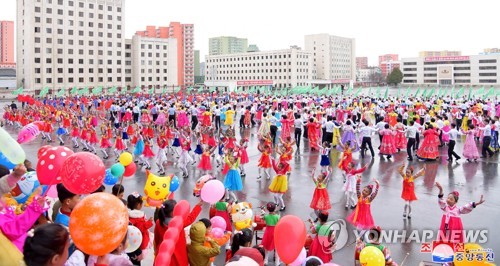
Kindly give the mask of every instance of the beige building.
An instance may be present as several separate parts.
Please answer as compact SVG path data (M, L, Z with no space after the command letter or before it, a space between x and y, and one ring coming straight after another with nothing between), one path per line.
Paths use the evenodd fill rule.
M122 87L125 83L123 69L125 57L124 49L125 45L124 32L124 0L42 0L17 0L17 87L23 86L26 91L35 91L47 87L53 89L80 87L96 87L101 85Z
M250 86L272 86L275 88L289 88L308 85L313 78L313 57L311 51L305 51L295 46L289 49L281 50L219 55L210 55L206 57L205 86L213 86L233 88L237 86L247 87Z
M317 79L322 80L330 80L334 83L351 83L356 80L356 69L355 46L355 39L335 36L326 34L305 35L305 50L310 51L313 55L313 66Z
M423 57L421 58L428 57L440 57L457 56L461 56L461 51L452 51L445 50L441 51L423 51L419 52L419 57Z
M219 55L228 54L243 53L247 51L248 47L248 40L245 38L240 38L229 36L223 36L217 37L209 38L209 55Z
M125 45L130 45L130 51L126 50L126 54L132 56L125 59L125 71L131 72L130 87L155 88L162 88L165 86L175 86L178 84L177 75L177 40L173 38L152 38L135 35L132 40L127 40ZM131 64L130 71L128 69L129 61Z

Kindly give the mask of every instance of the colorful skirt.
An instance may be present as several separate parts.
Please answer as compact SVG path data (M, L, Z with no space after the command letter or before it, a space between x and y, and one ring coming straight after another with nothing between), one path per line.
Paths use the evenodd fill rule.
M198 144L197 143L196 148L194 151L195 154L201 155L203 152L203 151L200 144Z
M331 206L327 189L325 188L316 188L314 192L312 200L310 204L310 208L314 210L326 210L324 211L331 209Z
M405 180L403 182L403 190L401 196L401 198L405 200L406 201L413 201L417 200L414 189L414 182L409 182Z
M425 137L423 141L421 146L417 151L417 157L421 159L428 159L433 160L438 158L439 156L439 149L438 151L439 140L437 136L432 136L430 137Z
M122 132L122 139L124 140L128 140L129 138L129 136L127 132Z
M271 161L269 155L266 155L262 154L260 158L258 163L258 167L265 168L271 168Z
M102 138L100 144L100 148L108 148L112 147L112 146L108 138Z
M309 249L307 256L314 256L319 258L325 263L329 263L332 259L332 253L329 253L325 252L326 247L325 249L324 245L328 243L321 243L326 241L320 241L318 237L322 237L317 235L313 240Z
M380 148L380 154L385 155L391 155L396 153L397 151L394 141L394 140L393 136L389 135L384 135L382 141Z
M407 144L407 140L403 132L398 131L395 137L395 144L397 149L406 149Z
M329 166L330 164L330 159L328 155L321 155L320 167L321 166Z
M208 155L203 155L202 154L201 159L197 167L202 170L208 171L212 170L212 164L211 166L210 156Z
M347 217L347 220L357 228L360 229L366 230L371 229L374 225L374 221L371 212L370 208L370 204L362 203L358 203L355 210Z
M63 135L67 133L67 131L63 128L58 128L58 130L56 132L57 135Z
M354 152L359 150L359 145L356 145L357 143L356 137L354 133L351 131L345 131L341 139L341 141L343 145L347 145L347 141L350 141L350 147L352 150ZM337 144L337 150L342 151L342 149L339 144L338 146Z
M175 138L172 144L173 147L180 147L180 143L179 138Z
M115 144L115 148L120 151L125 150L125 147L121 139L116 139Z
M274 177L270 185L269 186L269 191L273 193L286 193L288 189L288 183L287 176L285 175L278 175Z
M151 158L155 156L155 155L152 150L150 146L149 145L145 145L144 150L142 154L145 158Z
M261 245L262 243L262 245L266 251L271 251L275 249L274 238L274 232L275 226L266 226L262 240Z
M230 169L227 174L224 180L224 184L225 188L231 191L241 191L243 188L242 180L240 174L238 170L234 169Z
M244 149L240 149L240 164L245 164L249 163L249 159L247 151Z

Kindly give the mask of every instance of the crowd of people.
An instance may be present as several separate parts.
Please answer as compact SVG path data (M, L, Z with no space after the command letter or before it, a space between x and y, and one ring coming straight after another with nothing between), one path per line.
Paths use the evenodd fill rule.
M227 221L226 234L221 239L211 235L212 224L209 219L199 217L204 202L195 206L184 225L190 225L189 243L175 261L180 265L206 266L214 263L214 258L226 247L225 265L266 265L274 259L275 266L280 263L273 238L273 229L286 211L284 196L288 190L289 177L294 175L291 165L292 157L305 148L322 156L319 165L310 173L316 189L311 192L310 208L316 213L316 220L309 220L312 236L325 229L332 206L327 188L334 169L339 169L344 179L345 209L353 209L346 218L357 230L367 232L371 241L357 240L354 260L359 262L359 253L366 246L375 246L383 252L387 265L397 265L388 249L376 238L382 229L373 219L370 207L380 189L379 181L374 179L363 185L362 174L370 165L357 168L352 154L359 152L361 158L368 157L391 161L395 154L407 152L407 160L437 160L446 145L446 159L450 162L464 159L471 164L482 158L497 157L499 151L500 103L494 100L453 99L449 97L376 99L365 96L354 97L301 95L266 97L255 94L226 93L219 95L116 96L48 98L20 107L14 102L4 108L2 125L11 130L19 130L33 122L41 122L40 137L48 144L56 140L59 145L72 144L73 149L100 154L103 161L117 159L123 151L130 151L140 166L162 175L172 171L185 178L196 178L208 174L222 180L226 191L225 196L210 208ZM156 210L155 217L147 218L143 211L142 195L134 192L124 199L124 186L114 185L112 193L123 200L129 210L129 222L140 229L143 236L141 246L132 253L126 253L126 239L110 254L104 257L85 254L71 243L67 229L72 210L83 196L73 194L60 183L57 187L58 201L51 207L38 190L20 212L15 213L4 203L0 221L0 240L11 242L17 250L10 259L24 258L25 265L140 265L151 242L156 254L164 238L176 201L169 198ZM238 202L238 192L245 191L245 181L265 182L270 179L268 188L274 199L263 207L261 215L266 227L261 245L255 245L252 229L233 230L230 217L232 204ZM483 198L456 209L459 193L455 190L445 197L441 185L437 182L439 205L444 213L440 229L444 240L463 241L463 236L455 233L463 229L460 217L484 202ZM403 164L399 169L403 186L401 197L405 202L403 213L405 220L412 217L412 202L417 200L413 181L425 173L425 167L417 171ZM308 259L303 265L319 265L336 260L314 236L307 247ZM6 169L0 175L1 195L8 194L29 169L18 164L11 172ZM247 152L250 134L257 134L259 159L251 160ZM462 155L455 151L457 142L465 134ZM247 167L258 167L258 175L247 176ZM340 151L339 161L334 161L331 155ZM378 149L371 143L378 136ZM167 161L174 162L174 168L168 168ZM51 218L47 213L49 207L53 214Z

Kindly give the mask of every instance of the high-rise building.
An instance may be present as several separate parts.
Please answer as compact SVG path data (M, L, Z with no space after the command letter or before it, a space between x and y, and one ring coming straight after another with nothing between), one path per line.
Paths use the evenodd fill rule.
M209 38L209 55L220 55L227 54L242 53L247 52L248 46L248 40L245 38L240 38L229 36L222 36L218 37Z
M400 68L399 55L397 54L387 54L383 55L380 55L379 58L379 65L378 65L381 71L382 77L385 78L396 68Z
M356 57L356 69L367 69L368 67L368 57Z
M14 21L0 21L0 64L15 64L14 57Z
M441 51L420 51L418 56L423 58L426 57L440 57L457 56L461 56L461 51L452 51L445 50Z
M195 76L200 76L200 51L198 50L194 50L194 68Z
M175 86L178 84L177 67L177 40L173 38L155 38L143 37L138 35L134 35L132 40L127 40L126 45L130 45L130 50L132 66L131 71L131 80L130 87L153 88L162 88L165 86ZM126 64L128 64L128 56L126 59ZM129 53L127 50L126 52L127 56Z
M183 86L192 86L194 83L194 24L182 24L179 22L171 22L168 27L163 27L147 26L146 31L137 31L136 35L145 37L162 38L175 38L177 41L177 47L178 81L178 85Z
M101 85L122 87L124 83L122 70L125 57L124 48L125 44L124 33L125 0L77 0L28 1L22 0L17 0L17 85L23 87L28 91L36 91L46 87L53 89L80 87L96 87Z
M259 52L260 50L256 44L250 44L247 49L247 52Z
M313 55L313 66L316 72L316 78L322 80L330 80L334 83L349 83L356 80L355 47L355 39L335 36L326 34L305 35L305 50L310 51Z

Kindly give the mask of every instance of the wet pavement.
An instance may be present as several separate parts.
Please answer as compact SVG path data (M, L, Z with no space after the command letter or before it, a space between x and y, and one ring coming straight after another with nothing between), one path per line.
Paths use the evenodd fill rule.
M428 162L414 161L410 163L417 170L426 165L426 175L415 181L415 189L418 200L412 204L412 220L406 220L402 217L404 202L400 197L402 188L402 179L397 172L402 163L407 163L406 152L401 151L389 160L376 155L373 159L369 155L364 159L359 159L359 153L354 153L354 160L359 162L358 167L369 162L369 167L363 174L363 185L375 178L380 180L381 187L377 197L371 205L372 213L376 224L387 230L398 230L399 234L404 230L431 230L435 232L439 229L442 213L437 204L438 189L433 185L437 181L442 183L445 195L454 190L460 191L459 205L472 201L478 201L482 193L487 201L469 214L461 216L465 229L487 229L487 243L481 244L483 248L490 248L500 252L499 230L494 228L500 213L500 185L498 181L498 171L499 159L497 154L492 158L482 159L474 163L468 163L462 159L457 163L447 163L446 146L440 149L441 156L438 161ZM315 186L310 178L310 172L315 167L319 167L320 156L318 152L310 152L307 147L308 142L304 139L299 150L295 152L291 161L292 173L289 180L289 189L284 197L287 208L282 215L291 214L298 216L305 221L313 216L309 206ZM248 153L251 161L245 166L247 175L244 179L244 192L236 194L240 201L250 201L253 205L255 214L259 212L258 207L274 199L268 191L269 180L255 181L258 175L257 164L260 155L257 148L256 128L237 131L237 136L243 135L249 139ZM392 243L387 245L391 251L393 259L400 264L406 258L404 265L418 265L419 261L432 261L431 253L420 253L421 244L411 241L407 243ZM344 209L345 199L342 189L343 179L338 168L334 167L334 173L328 188L332 205L330 212L330 220L343 219L352 211ZM175 194L175 200L186 199L193 205L199 200L192 195L195 180L202 174L194 166L190 166L190 178L181 179L181 186ZM352 226L348 225L349 237L347 246L333 253L333 261L341 265L353 265L354 244L350 244L355 240ZM136 190L142 194L145 181L145 169L141 168L134 177L124 180L125 196ZM36 156L38 148L47 144L39 138L33 142L22 145L29 159L36 165ZM174 173L180 176L180 171L173 165L174 159L170 155L166 173ZM333 166L337 164L340 153L333 148L332 157ZM465 136L457 142L456 151L461 154ZM110 159L104 161L107 167L115 163L114 157L110 151ZM204 209L199 218L208 217L208 205ZM216 260L216 265L223 265L223 255ZM374 149L378 146L378 138L373 136ZM5 128L14 136L18 134L10 127ZM151 216L154 209L146 208L146 213ZM71 142L68 137L65 145L71 148ZM152 162L153 172L157 172L156 165ZM112 191L108 185L107 192ZM216 177L222 180L222 175ZM402 242L402 236L397 239Z

